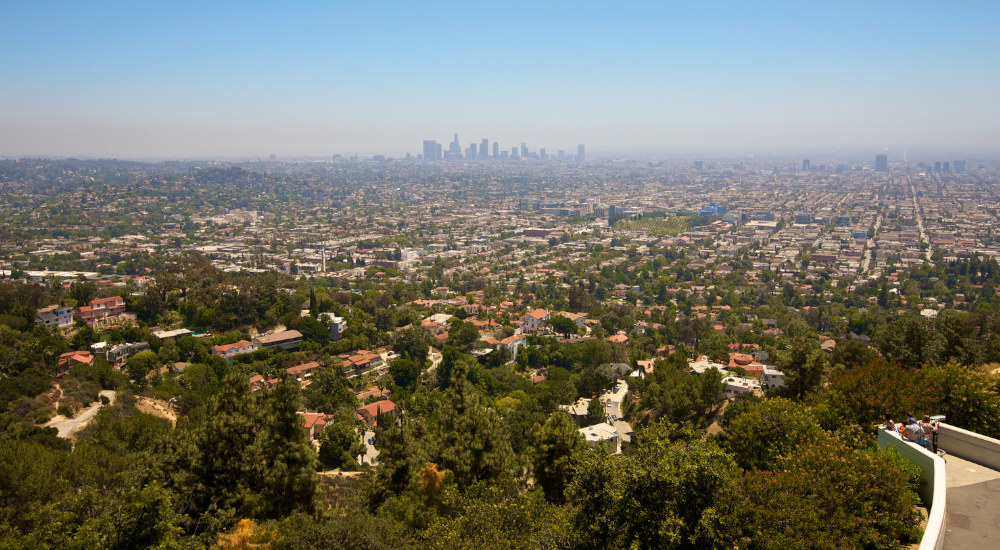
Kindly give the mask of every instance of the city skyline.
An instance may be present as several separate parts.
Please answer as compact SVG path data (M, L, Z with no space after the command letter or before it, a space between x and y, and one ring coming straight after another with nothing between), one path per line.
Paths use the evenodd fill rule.
M652 156L679 152L862 149L912 150L950 147L968 156L1000 148L1000 81L994 68L1000 64L1000 38L992 31L1000 6L986 2L965 3L962 7L894 2L811 6L773 1L717 10L713 6L642 2L603 7L508 2L503 9L465 4L413 6L402 3L336 6L304 4L295 7L203 5L183 2L166 7L64 4L58 11L31 4L10 5L0 26L0 67L6 79L0 90L0 154L136 158L315 157L343 154L403 156L427 136L488 135L501 143L545 143L566 150L585 142L594 155L632 153Z

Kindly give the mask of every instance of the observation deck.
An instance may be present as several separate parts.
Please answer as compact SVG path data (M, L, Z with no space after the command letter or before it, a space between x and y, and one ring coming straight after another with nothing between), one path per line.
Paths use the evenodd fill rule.
M945 452L934 454L917 444L902 440L897 434L880 430L878 436L879 445L883 447L892 446L906 459L920 468L924 476L919 496L930 511L919 550L981 550L994 547L1000 535L1000 441L941 422L938 432L938 449Z

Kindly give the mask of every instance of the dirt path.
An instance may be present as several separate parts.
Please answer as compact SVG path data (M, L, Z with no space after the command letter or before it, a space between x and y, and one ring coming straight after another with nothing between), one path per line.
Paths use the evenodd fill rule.
M143 413L166 419L170 422L172 426L176 425L179 412L176 405L166 401L143 396L139 396L136 401L136 409Z
M97 402L73 418L68 419L61 416L57 416L48 422L45 426L58 428L58 437L65 438L70 438L73 434L87 425L94 417L103 405L99 399ZM116 396L116 392L111 390L102 390L99 395L108 397L110 403L114 403Z

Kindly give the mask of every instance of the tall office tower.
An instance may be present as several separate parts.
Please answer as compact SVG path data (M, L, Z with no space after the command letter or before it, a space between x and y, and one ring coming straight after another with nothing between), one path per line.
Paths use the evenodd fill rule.
M488 139L484 138L481 143L479 150L479 159L484 160L488 158L489 152L488 143Z
M492 157L496 159L500 157L500 151L498 142L494 142L493 144L493 148Z
M459 134L455 133L453 142L449 145L449 153L452 158L456 159L460 159L462 152L461 147L459 141L458 135Z
M697 160L693 162L693 168L696 170L700 171L704 169L704 162L701 160Z
M955 160L952 164L953 170L956 172L964 172L966 169L966 160Z
M557 153L557 159L562 160L564 159L565 155L565 151L560 149Z
M950 162L946 161L945 160L942 164L942 171L945 173L950 173Z
M443 159L442 150L442 144L435 142L434 145L434 161L440 161Z
M809 171L811 168L811 164L809 159L804 159L802 162L802 170L805 171Z
M934 164L934 172L939 174L942 170L942 165L940 161L936 161Z
M539 159L544 162L547 158L546 150L542 147L539 151Z
M876 155L875 160L875 172L889 172L888 164L887 159L887 155L882 154L880 155Z
M519 157L519 151L517 147L512 147L511 151L510 156L513 159L518 159Z
M579 144L581 145L578 145L578 151L576 159L577 162L582 163L585 161L585 148L583 144Z
M529 156L529 152L527 147L525 143L523 141L520 148L520 154L522 158L528 158Z
M618 214L617 211L617 207L614 205L609 205L607 209L608 215L608 225L611 226L617 221L616 219Z
M466 160L477 160L477 145L474 143L470 143L466 153Z
M423 145L423 160L426 162L432 162L438 160L438 156L440 151L440 145L434 140L424 140Z

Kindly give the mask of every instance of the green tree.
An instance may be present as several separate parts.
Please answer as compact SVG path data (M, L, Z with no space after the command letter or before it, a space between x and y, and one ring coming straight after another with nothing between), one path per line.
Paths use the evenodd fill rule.
M545 423L534 438L536 443L532 451L532 464L535 481L543 490L547 501L558 504L565 502L565 491L573 479L574 470L587 448L585 441L571 418L566 413L556 412Z
M580 548L729 548L735 545L727 538L722 507L731 499L727 496L738 473L731 457L716 445L691 430L673 430L657 424L636 433L634 452L624 455L588 454L579 467L569 490L570 502L576 505L573 524L580 536Z
M577 326L573 321L562 315L553 315L548 321L549 325L558 333L568 336L577 332Z
M469 351L476 345L479 340L479 332L477 328L470 323L463 322L449 331L448 338L450 344L463 351Z
M604 406L599 399L595 398L589 401L587 413L587 421L589 425L600 423L605 421L605 410Z
M938 364L946 343L943 336L935 329L933 322L918 315L911 314L898 317L882 327L876 335L876 341L880 350L887 358L899 362L902 366L913 367Z
M151 351L144 351L133 356L128 359L126 365L126 370L130 378L137 381L143 381L148 374L155 368L159 366L160 362L157 354Z
M358 430L357 422L348 416L344 415L339 415L332 419L328 420L319 438L319 460L325 468L337 468L347 470L353 470L357 468L357 457L361 452L360 436Z
M389 370L395 384L401 388L412 389L417 385L421 371L421 364L407 357L400 357L392 361Z
M328 414L333 414L344 408L352 410L356 407L357 401L355 396L342 372L339 368L322 368L313 378L311 383L302 391L305 402L308 408Z
M317 480L315 473L316 467L316 456L308 442L302 426L301 416L296 413L301 409L301 396L298 383L290 377L286 377L267 398L267 405L264 410L264 429L258 438L259 454L263 459L260 496L263 504L263 517L272 518L284 517L296 510L311 512L314 507L313 499L315 495Z
M817 342L810 339L800 338L793 342L791 350L780 355L778 359L778 366L786 374L786 386L792 395L800 399L819 386L828 370L828 360Z
M784 398L771 398L761 402L727 423L725 434L726 445L741 468L769 470L774 468L778 457L788 454L798 445L816 440L822 433L818 420L808 407Z

